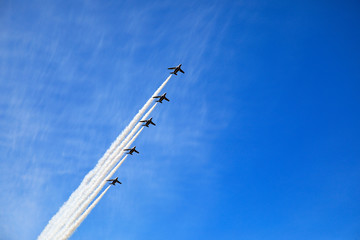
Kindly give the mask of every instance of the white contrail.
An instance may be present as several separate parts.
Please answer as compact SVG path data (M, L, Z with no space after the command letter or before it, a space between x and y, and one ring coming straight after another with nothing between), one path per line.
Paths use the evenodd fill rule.
M39 234L38 240L42 240L42 239L46 240L62 227L62 224L59 224L59 220L64 219L64 214L68 213L70 206L74 204L72 203L77 200L81 194L84 188L90 183L92 178L96 176L96 172L101 169L101 167L123 140L125 136L124 132L126 128L117 138L111 145L102 158L98 162L94 169L89 172L84 178L82 182L75 192L74 191L70 197L53 217L40 235Z
M48 235L52 233L56 233L64 225L59 223L59 221L62 222L62 220L66 221L63 216L69 212L69 206L73 205L73 203L79 196L83 195L88 188L87 187L93 180L96 175L109 157L113 153L115 149L117 149L119 144L139 120L143 114L153 101L153 96L159 95L160 92L165 86L170 79L172 75L170 75L156 91L134 118L118 137L105 154L99 161L95 168L87 174L78 188L72 194L68 200L60 209L56 215L50 220L48 224L38 238L39 240L44 239L48 239Z
M123 140L124 139L126 135L125 134L126 129L122 131L122 132L111 145L110 147L103 156L98 162L94 169L89 172L84 178L82 182L75 192L73 192L69 198L63 205L55 215L54 215L38 238L39 240L44 239L48 239L48 237L45 237L48 233L52 231L53 232L57 230L53 228L57 226L58 226L57 222L61 219L64 214L66 214L66 210L68 210L68 206L71 205L74 200L76 200L81 193L81 191L90 181L95 175L98 170L105 162L108 158Z
M75 223L71 230L67 234L60 238L59 239L65 240L69 238L73 233L80 225L83 221L89 214L92 210L97 204L109 189L112 186L108 186L101 194L90 206L81 216Z
M110 147L103 156L98 162L94 169L89 172L84 178L82 182L75 192L73 192L69 198L63 205L59 210L56 215L54 215L38 238L38 240L44 239L45 240L49 239L50 238L46 235L52 235L56 232L58 228L61 228L61 224L58 223L68 211L69 206L71 206L74 201L76 201L84 188L85 187L90 183L92 178L96 175L96 173L119 145L123 140L125 137L125 128L122 132L111 145Z
M113 153L111 157L109 158L107 163L105 163L103 169L100 169L100 173L92 179L92 185L88 184L88 191L78 197L78 201L74 202L73 206L69 206L68 214L65 214L63 218L65 221L60 222L57 231L53 231L48 234L48 238L52 238L56 235L63 235L63 233L69 224L70 224L80 215L96 196L101 189L99 189L95 195L92 193L97 187L104 179L106 175L121 157L125 152L122 150L125 148L129 148L130 146L135 140L142 130L143 128L133 137L133 136L138 130L142 125L139 121L136 126L132 130L130 133L120 145ZM148 112L144 116L145 120L156 107L157 103L156 102Z
M89 190L87 195L79 196L79 201L74 203L73 208L69 211L70 215L65 216L66 221L63 221L63 223L59 223L62 225L59 230L48 235L51 239L55 234L57 235L62 234L72 222L76 220L76 218L80 215L96 196L99 192L103 186L94 193L94 189L96 189L107 176L106 176L116 163L122 156L125 152L122 150L125 148L129 148L130 146L135 140L144 128L138 129L143 125L139 121L136 126L132 130L131 132L121 144L113 153L114 157L109 159L108 163L105 169L99 174L98 173L98 178L94 180L92 185L89 186ZM157 101L148 112L144 116L145 119L148 118L151 113L155 108L157 104ZM136 133L135 137L133 135Z
M78 224L79 218L81 222L80 223L85 219L87 215L84 218L84 212L76 221L74 224L72 224L68 230L68 232L64 235L68 237L64 239L66 239L70 237L73 233L79 226L81 224ZM126 155L115 167L107 176L106 179L110 179L122 164L129 155ZM105 179L103 183L103 184L98 187L99 189L98 193L102 188L104 184L105 186ZM139 132L140 132L144 129L142 128ZM92 204L91 206L88 208L91 208Z
M143 128L138 132L137 132L142 125L143 124L138 121L136 125L125 139L115 151L114 151L112 156L105 165L104 167L99 173L96 178L93 179L92 184L89 188L89 192L90 191L92 186L92 189L96 188L102 181L106 176L109 171L113 168L116 163L121 157L121 156L126 153L122 150L130 147L130 146L141 132ZM150 115L155 108L157 104L156 102L147 112L144 116L145 120ZM137 134L134 136L135 132Z
M92 188L98 186L101 182L106 176L109 171L113 168L116 163L121 157L121 156L126 153L122 150L129 148L131 144L132 144L143 129L143 126L139 131L139 129L142 125L142 123L138 122L135 127L134 127L130 133L121 144L119 148L115 149L117 150L113 152L114 157L109 159L108 163L106 165L102 170L97 176L98 176L93 182ZM145 120L150 115L157 105L157 103L155 103L148 111L144 116ZM134 136L135 132L137 134Z
M59 238L64 235L71 229L72 223L78 219L83 212L89 205L98 194L103 187L106 183L105 179L111 178L112 176L115 172L121 165L124 162L128 155L126 155L110 173L109 175L108 173L109 171L106 172L107 176L104 178L100 179L100 183L94 186L96 189L91 192L90 196L85 196L84 202L79 204L75 204L74 214L71 216L66 216L67 222L65 226L61 231L57 233L57 236L59 236ZM135 140L139 135L142 132L143 128L141 128L131 140L125 147L125 148L129 148L129 147ZM118 161L124 153L122 150L113 160L114 163L118 162Z

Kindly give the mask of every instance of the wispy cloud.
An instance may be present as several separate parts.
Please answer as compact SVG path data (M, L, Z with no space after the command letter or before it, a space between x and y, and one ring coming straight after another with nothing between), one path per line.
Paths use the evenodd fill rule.
M212 134L207 133L209 119L220 118L221 122L213 126L219 128L226 126L228 119L222 111L210 109L206 102L208 97L200 91L206 87L205 71L213 63L204 61L204 56L214 54L220 40L218 19L222 14L216 4L198 5L186 2L180 11L173 10L173 4L157 2L139 4L129 3L69 3L65 9L63 2L43 3L39 1L26 8L15 2L5 5L0 22L3 30L0 36L0 154L4 160L0 162L0 190L9 193L0 197L0 205L3 209L0 220L6 239L24 239L38 234L46 222L95 163L115 137L126 125L138 109L154 90L154 86L166 77L166 67L183 62L186 75L174 80L168 88L171 107L163 105L154 115L161 123L151 135L144 135L140 141L146 145L150 142L161 145L164 150L158 150L162 156L176 156L180 149L193 149L192 156L198 154L194 149L205 148L202 143ZM130 165L127 174L154 176L158 169ZM20 224L21 232L13 228L32 216L37 216L39 222L27 221L32 225ZM158 183L154 181L151 189L155 189ZM166 182L164 178L158 193ZM50 200L53 205L43 204ZM156 158L150 161L155 164Z

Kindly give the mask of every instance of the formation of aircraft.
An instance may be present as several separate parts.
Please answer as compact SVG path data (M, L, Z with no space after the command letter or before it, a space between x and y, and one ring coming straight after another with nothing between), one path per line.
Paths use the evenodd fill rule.
M155 126L157 125L151 120L153 119L151 116L151 118L147 120L142 120L138 122L142 122L145 123L141 126L144 126L149 127L149 124L151 124Z
M169 74L172 74L177 75L177 74L179 71L184 74L185 73L181 68L182 64L177 65L179 66L167 68L170 70L175 70ZM142 126L150 127L148 126L151 124L155 126L157 125L151 120L153 119L152 117L149 119L138 121L144 123ZM152 98L157 98L159 99L155 102L158 102L162 103L163 100L170 101L166 96L167 93L162 94L164 95L155 96ZM133 147L128 149L123 149L123 151L129 151L125 154L129 154L132 155L134 152L139 154L140 153L136 150L136 146ZM105 181L109 181L109 184L114 185L117 183L122 184L118 179L118 177L114 178L116 179L109 179Z
M115 186L116 183L122 184L118 179L118 177L114 178L116 179L110 179L105 181L110 181L109 185L110 184Z
M135 152L139 154L140 153L136 150L136 146L132 147L134 148L126 149L123 150L125 151L130 151L125 154L130 154L131 155Z
M184 74L185 73L181 68L182 64L177 65L179 66L167 68L170 70L174 70L174 71L170 73L173 74L177 75L178 70L179 71Z
M155 102L159 102L162 103L163 100L170 101L167 97L166 99L166 95L167 93L162 94L164 95L156 96L152 97L155 98L160 98Z

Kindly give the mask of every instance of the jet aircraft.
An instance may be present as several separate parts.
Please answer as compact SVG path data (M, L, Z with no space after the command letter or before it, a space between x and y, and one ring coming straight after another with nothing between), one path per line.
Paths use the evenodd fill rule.
M151 124L155 126L157 125L152 121L152 118L151 118L147 120L142 120L138 122L142 122L145 123L141 126L144 126L149 127L149 124Z
M164 95L159 96L155 96L152 98L160 98L155 102L159 102L162 103L163 100L170 101L167 97L166 99L166 95L167 93L162 94Z
M138 154L140 153L136 150L136 146L132 147L134 148L126 149L123 150L125 151L130 151L126 153L132 155L134 151L135 152L138 153Z
M173 68L174 71L170 73L173 74L177 75L178 70L179 71L183 73L185 72L181 69L182 64L177 65L179 66L169 68L167 69L172 70Z
M116 179L110 179L105 181L110 181L109 185L110 184L115 186L116 183L122 184L118 179L118 177L114 178Z

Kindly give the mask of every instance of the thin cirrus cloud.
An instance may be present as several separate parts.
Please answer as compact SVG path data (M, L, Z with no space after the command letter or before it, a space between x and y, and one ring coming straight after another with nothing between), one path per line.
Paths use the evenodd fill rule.
M1 110L0 131L0 152L5 159L0 164L0 189L9 193L0 198L0 205L4 207L0 216L2 236L7 239L29 239L37 235L46 222L68 196L87 171L93 167L97 160L115 137L128 122L142 102L150 95L154 88L154 83L159 82L166 72L166 68L184 61L188 83L177 78L169 87L173 101L185 99L189 102L194 101L194 109L190 105L178 106L184 114L180 115L168 108L160 114L161 109L154 113L161 121L163 125L151 140L159 143L166 139L165 147L172 153L171 145L176 141L187 146L200 146L203 139L201 129L194 133L192 126L201 126L210 116L205 101L206 96L189 94L189 90L197 82L201 82L200 76L206 68L202 62L202 56L221 40L216 34L215 26L219 14L215 5L200 7L182 13L161 11L162 16L156 16L157 3L144 4L140 7L127 3L113 13L110 5L100 6L92 2L84 4L69 4L69 8L61 7L62 3L45 3L36 2L31 6L25 7L16 3L8 3L3 10L4 14L0 20L3 32L0 38L0 103ZM64 182L68 177L73 178L69 185ZM29 216L36 216L36 221L29 221ZM149 140L149 136L145 134L143 143ZM176 117L173 122L167 122L172 116ZM175 130L179 127L183 129L180 134ZM166 10L169 6L163 5L160 9ZM188 116L195 116L196 121L189 119ZM49 198L53 206L46 204Z

